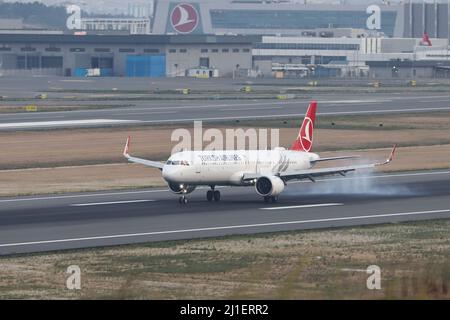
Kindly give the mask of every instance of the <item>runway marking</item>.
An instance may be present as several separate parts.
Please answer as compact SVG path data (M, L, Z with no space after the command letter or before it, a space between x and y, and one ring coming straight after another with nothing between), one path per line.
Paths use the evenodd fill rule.
M362 114L383 113L397 113L404 112L425 111L431 111L446 110L450 110L450 107L432 107L430 108L416 108L394 109L382 109L368 110L354 111L322 112L318 112L318 114L323 115L330 115L349 114Z
M131 191L115 192L110 192L102 193L69 195L55 196L48 196L28 198L22 198L8 199L0 200L0 203L22 202L33 201L55 200L64 199L79 198L96 197L109 196L132 195L136 194L159 193L164 193L170 191L167 189L158 189L154 190ZM369 176L341 177L343 178L318 179L316 182L321 182L343 180L361 179L362 178L378 179L396 177L420 176L435 175L441 175L450 174L450 171L434 171L430 172L421 172L398 174L388 174ZM308 181L296 181L289 184L302 183L311 183Z
M195 118L175 119L148 120L142 120L141 123L165 123L169 122L174 123L180 122L205 121L235 120L236 119L261 119L272 118L277 119L291 117L302 117L305 115L302 113L293 113L289 114L274 114L264 115L242 116L216 117ZM373 110L351 111L329 112L318 112L318 115L334 115L357 114L368 114L391 113L399 113L419 111L429 111L450 110L450 107L436 107L432 108L420 108L398 109L385 109Z
M174 114L179 112L177 111L154 111L156 112L148 111L150 112L132 113L126 114L126 116L130 116L145 115L162 114ZM116 114L112 114L112 116L124 116L124 114L120 113L114 113Z
M40 201L51 200L66 199L77 198L92 197L111 196L126 195L130 195L146 193L156 193L167 192L170 190L167 189L163 190L147 190L139 191L117 192L108 193L90 194L71 195L59 196L36 197L33 198L13 199L10 199L0 200L0 203L16 202L29 201Z
M306 220L302 220L278 222L253 224L211 227L187 229L163 231L136 233L99 236L59 239L35 241L15 243L0 244L0 247L11 247L48 244L74 242L114 239L119 238L125 238L173 234L188 233L210 231L253 228L258 227L264 227L290 225L329 222L335 222L353 220L372 219L390 217L395 217L419 215L450 213L450 209L445 209L441 210L423 211L385 214L375 214L360 216L352 216L336 218L330 218Z
M128 201L123 201L105 202L91 203L75 204L71 204L71 206L80 207L94 206L111 205L121 204L140 203L149 202L153 202L156 200L130 200Z
M26 128L47 127L56 127L67 126L86 125L109 124L113 124L136 123L141 122L137 120L128 120L106 119L91 119L89 120L82 120L60 121L48 121L30 122L4 123L0 124L0 129L15 128Z
M223 112L230 111L245 111L262 110L269 110L278 109L282 109L282 107L261 107L259 108L236 108L230 109L232 108L227 108L219 110L219 111Z
M12 118L8 117L10 115L6 115L2 114L2 120L4 119L10 121L24 120L23 119L23 117L19 118L19 117ZM39 116L43 116L41 117L47 120L48 119L48 115L36 115L29 113L28 114L24 114L22 115L27 115L32 116L35 118L39 118ZM52 118L56 118L61 119L67 117L64 115L58 115L56 116L52 116Z
M59 80L57 81L64 82L74 82L78 83L89 82L93 82L93 80Z
M341 206L345 204L341 203L326 203L324 204L320 204L302 205L292 206L274 207L270 207L260 208L260 210L285 210L303 208L307 208L322 207Z

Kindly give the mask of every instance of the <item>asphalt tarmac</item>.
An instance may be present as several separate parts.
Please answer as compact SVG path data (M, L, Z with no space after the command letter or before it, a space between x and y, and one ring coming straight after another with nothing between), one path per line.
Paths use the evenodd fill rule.
M49 196L40 196L0 199L0 255L138 243L211 237L240 234L249 234L297 230L331 228L350 226L450 218L450 171L425 171L404 173L351 175L320 180L314 184L306 181L288 185L277 204L265 204L252 188L221 188L222 201L218 203L207 203L205 195L207 189L198 189L190 195L188 205L179 205L177 196L165 190L135 190Z

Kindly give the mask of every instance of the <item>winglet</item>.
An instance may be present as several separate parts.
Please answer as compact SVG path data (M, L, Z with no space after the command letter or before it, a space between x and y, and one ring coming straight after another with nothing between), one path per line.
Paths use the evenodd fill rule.
M129 157L129 152L131 140L131 138L132 137L128 136L124 149L123 154L125 157Z
M385 162L378 164L378 166L385 165L386 165L393 161L397 147L397 144L394 145L389 157Z
M394 145L389 158L388 161L389 162L391 162L394 158L397 147L397 144Z

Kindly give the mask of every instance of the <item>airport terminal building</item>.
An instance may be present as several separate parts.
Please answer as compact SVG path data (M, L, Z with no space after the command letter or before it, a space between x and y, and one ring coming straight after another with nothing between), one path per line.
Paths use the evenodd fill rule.
M407 0L401 3L395 3L374 1L375 6L348 4L342 1L338 4L315 4L308 1L235 0L225 1L195 0L180 2L185 6L180 9L197 22L184 30L177 27L177 15L180 1L155 1L155 14L152 20L152 32L156 34L178 33L217 34L292 35L307 35L312 30L342 28L366 29L368 21L373 12L379 10L380 16L380 24L374 27L375 31L388 37L421 37L425 30L434 38L449 38L449 6L448 1L442 0L427 1L419 0Z
M128 21L90 17L81 21L82 30L20 30L19 26L13 30L0 30L0 75L54 75L71 77L100 76L145 77L218 77L253 76L276 77L401 77L409 75L428 77L439 75L449 66L450 57L449 46L449 2L444 0L426 1L413 0L395 4L360 5L334 4L330 5L264 0L234 0L217 2L208 0L168 1L155 1L149 18L136 17ZM422 42L424 31L428 34L432 45Z

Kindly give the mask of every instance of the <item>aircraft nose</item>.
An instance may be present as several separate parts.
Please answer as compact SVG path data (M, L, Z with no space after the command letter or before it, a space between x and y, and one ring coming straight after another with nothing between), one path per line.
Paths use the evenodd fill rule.
M162 175L165 180L168 181L176 181L177 174L177 170L175 167L166 165L166 166L163 167Z

